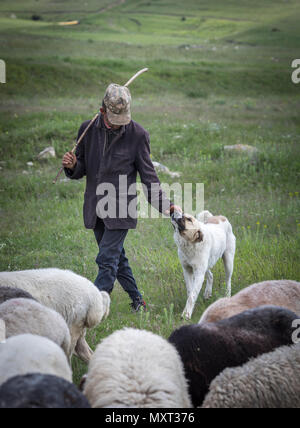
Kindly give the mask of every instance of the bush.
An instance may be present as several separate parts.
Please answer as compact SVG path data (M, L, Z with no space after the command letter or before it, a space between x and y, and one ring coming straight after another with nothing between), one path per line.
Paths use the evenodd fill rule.
M38 21L42 20L42 17L40 15L34 14L33 14L31 18L33 21Z

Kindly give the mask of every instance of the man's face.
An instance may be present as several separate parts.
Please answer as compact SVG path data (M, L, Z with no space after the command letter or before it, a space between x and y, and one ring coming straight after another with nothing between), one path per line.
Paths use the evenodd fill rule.
M121 128L121 126L115 125L114 125L110 122L109 122L106 111L102 108L100 109L102 116L103 114L104 121L106 125L110 128L114 130L117 130Z

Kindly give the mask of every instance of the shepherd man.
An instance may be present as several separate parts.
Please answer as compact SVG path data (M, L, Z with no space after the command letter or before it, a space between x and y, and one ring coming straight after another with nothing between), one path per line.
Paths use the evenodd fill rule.
M146 303L139 290L124 249L124 243L130 229L137 229L137 192L136 188L137 174L138 172L149 203L165 216L169 216L175 211L182 212L181 208L171 203L162 190L161 185L150 157L150 140L148 132L140 125L131 119L131 94L127 87L114 84L110 84L106 91L98 117L86 134L74 154L70 152L66 153L63 158L63 166L67 177L76 180L86 176L86 189L84 199L84 218L85 228L93 230L99 248L99 252L96 260L99 270L95 283L96 287L101 291L111 294L117 280L130 297L132 310L137 313L142 309L146 310ZM82 124L79 130L78 139L85 132L91 121L87 121Z

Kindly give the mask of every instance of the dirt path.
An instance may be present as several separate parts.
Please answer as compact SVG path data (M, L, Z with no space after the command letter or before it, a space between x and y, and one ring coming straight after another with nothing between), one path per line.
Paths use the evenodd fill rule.
M94 14L101 13L105 13L105 12L123 4L126 3L126 0L118 0L107 6L100 9L87 11L85 10L79 9L81 10L75 10L77 9L72 10L72 13L87 13L85 14L92 13L96 13ZM49 14L55 15L56 14L67 14L71 11L69 10L55 11L42 11L38 12L38 14L42 15ZM36 13L36 11L20 10L15 12L16 14L21 13L35 14ZM7 10L2 10L4 11L0 11L0 13L11 13L11 11Z

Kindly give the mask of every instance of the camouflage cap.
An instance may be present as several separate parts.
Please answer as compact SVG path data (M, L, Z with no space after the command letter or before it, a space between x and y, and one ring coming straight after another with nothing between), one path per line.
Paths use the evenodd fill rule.
M129 90L127 87L116 84L111 84L107 89L104 98L104 103L106 107L107 111L107 115L108 119L111 124L120 126L124 125L128 125L131 121L131 95Z

